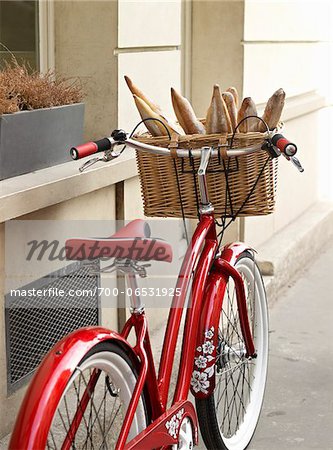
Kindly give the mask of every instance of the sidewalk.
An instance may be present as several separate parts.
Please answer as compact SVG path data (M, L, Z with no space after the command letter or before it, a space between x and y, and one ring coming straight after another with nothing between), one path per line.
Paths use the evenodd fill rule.
M270 312L270 358L267 390L261 418L255 437L250 450L290 450L295 449L308 450L312 449L329 450L333 449L333 361L332 331L333 317L332 271L333 263L333 242L332 240L317 260L304 262L309 265L299 276L296 281L276 302Z

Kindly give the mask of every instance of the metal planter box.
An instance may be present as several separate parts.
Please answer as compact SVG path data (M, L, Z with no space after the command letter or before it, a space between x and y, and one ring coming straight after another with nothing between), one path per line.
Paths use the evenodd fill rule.
M84 103L13 113L0 116L0 181L9 178L66 162L71 160L69 153L69 148L82 143L83 137Z

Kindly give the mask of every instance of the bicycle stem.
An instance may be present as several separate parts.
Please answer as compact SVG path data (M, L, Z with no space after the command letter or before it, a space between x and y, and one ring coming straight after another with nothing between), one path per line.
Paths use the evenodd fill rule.
M201 158L200 165L198 171L198 179L200 196L201 202L199 211L201 214L205 214L212 213L214 210L213 205L209 202L208 187L207 182L206 173L210 158L214 149L210 147L203 147L201 150Z

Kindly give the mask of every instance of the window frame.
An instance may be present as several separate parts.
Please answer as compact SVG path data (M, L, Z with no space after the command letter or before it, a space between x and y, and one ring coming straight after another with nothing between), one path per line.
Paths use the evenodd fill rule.
M53 0L39 0L38 4L39 40L38 44L39 54L39 70L44 73L50 70L54 70L55 66L55 41L54 18L54 4Z

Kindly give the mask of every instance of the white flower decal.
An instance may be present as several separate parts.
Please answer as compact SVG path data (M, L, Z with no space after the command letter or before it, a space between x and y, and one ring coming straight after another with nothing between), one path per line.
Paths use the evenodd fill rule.
M195 358L195 365L199 368L206 368L207 364L207 358L202 355L198 356L200 357Z
M198 393L199 391L204 393L208 393L207 388L208 388L210 383L207 379L207 374L203 372L195 371L193 371L191 382L192 387L194 391L194 392Z
M214 335L214 329L213 325L210 329L205 331L205 338L208 339L212 339Z
M213 365L211 366L206 369L205 368L205 372L207 373L208 378L210 378L214 375L215 371L215 366Z
M196 350L196 355L194 363L196 367L195 368L192 374L191 385L194 393L202 392L204 394L208 393L208 389L210 385L210 378L214 377L215 369L215 353L216 349L213 341L214 333L214 326L204 332L204 339L202 345L199 345Z
M202 346L202 350L204 354L212 354L215 348L215 347L211 341L206 341Z
M170 421L167 421L165 425L167 429L169 434L174 438L176 439L178 437L178 433L181 422L181 420L184 414L184 408L182 408L175 414L171 417Z
M184 414L184 408L180 409L176 414L176 417L180 420Z
M166 427L168 430L168 432L172 437L177 438L177 433L179 426L179 420L176 419L174 415L171 420L167 422L166 423Z

